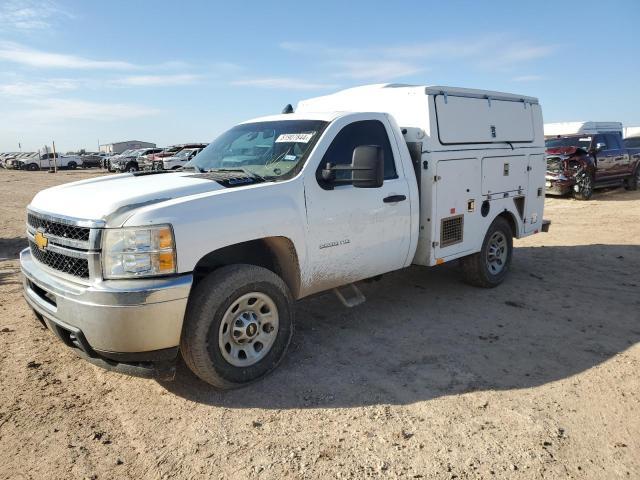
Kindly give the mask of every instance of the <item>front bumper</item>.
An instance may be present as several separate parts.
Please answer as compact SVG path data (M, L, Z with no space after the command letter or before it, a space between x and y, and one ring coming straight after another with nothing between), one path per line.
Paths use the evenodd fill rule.
M545 180L546 180L546 189L544 193L552 195L565 195L573 191L573 187L575 184L575 177L568 177L562 174L551 174L547 173Z
M174 361L177 355L183 321L192 280L191 274L154 279L110 280L84 285L62 279L33 259L28 248L20 253L21 266L24 277L24 296L27 302L50 329L69 346L74 347L79 355L101 366L133 375L158 377L168 375L158 369L158 365Z

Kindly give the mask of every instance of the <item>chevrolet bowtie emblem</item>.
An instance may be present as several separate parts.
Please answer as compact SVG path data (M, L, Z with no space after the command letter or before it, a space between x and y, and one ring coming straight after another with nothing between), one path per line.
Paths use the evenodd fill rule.
M37 231L34 237L34 241L40 250L44 250L47 248L48 244L48 240L44 233L40 231Z

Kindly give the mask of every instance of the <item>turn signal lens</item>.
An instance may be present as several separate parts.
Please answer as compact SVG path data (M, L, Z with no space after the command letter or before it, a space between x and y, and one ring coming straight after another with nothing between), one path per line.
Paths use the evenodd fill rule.
M168 226L158 231L158 245L159 249L168 249L173 248L173 238L171 230Z
M172 273L175 271L174 256L174 252L163 252L158 254L158 271L164 273Z

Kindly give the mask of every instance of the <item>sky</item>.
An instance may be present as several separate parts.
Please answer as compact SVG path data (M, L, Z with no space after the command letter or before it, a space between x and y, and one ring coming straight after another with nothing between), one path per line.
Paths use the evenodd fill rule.
M285 104L355 86L385 82L469 87L518 93L540 98L545 122L586 120L623 122L627 126L640 125L640 45L637 34L640 23L640 1L438 1L383 2L350 0L313 2L285 1L168 1L0 0L0 151L33 151L55 140L58 151L97 150L98 144L133 139L165 145L210 140L240 121L280 112Z

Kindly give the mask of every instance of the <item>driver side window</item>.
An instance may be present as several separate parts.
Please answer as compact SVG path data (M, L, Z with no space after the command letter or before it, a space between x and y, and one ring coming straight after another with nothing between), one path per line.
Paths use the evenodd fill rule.
M333 165L348 165L352 163L353 152L356 147L364 145L377 145L383 148L384 156L384 180L398 178L393 153L385 126L379 120L367 120L354 122L344 127L336 136L324 155L317 172L317 179L321 182L321 171L329 162ZM336 171L336 179L349 179L351 174L349 171Z
M594 137L594 140L592 144L593 148L595 148L600 144L604 144L606 145L603 150L608 150L609 148L604 134L599 134Z

